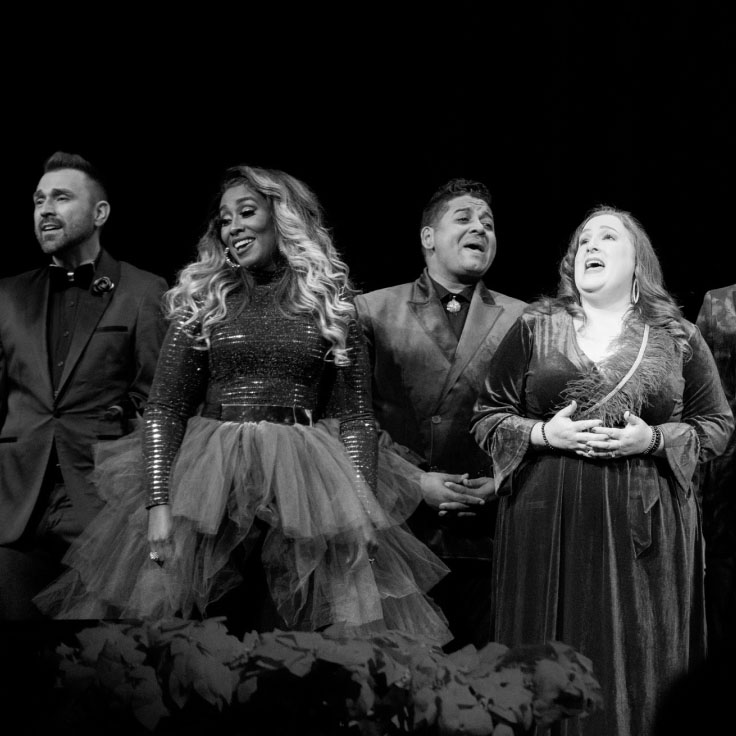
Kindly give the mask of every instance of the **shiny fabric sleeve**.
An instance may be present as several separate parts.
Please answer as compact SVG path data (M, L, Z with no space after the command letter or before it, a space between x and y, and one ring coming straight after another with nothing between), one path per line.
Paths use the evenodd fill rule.
M0 429L1 431L5 421L7 411L7 389L6 366L6 360L1 337L0 338Z
M734 419L723 390L714 359L699 330L690 324L691 333L688 341L692 349L692 356L684 362L683 369L684 388L681 415L661 425L666 458L679 485L684 489L688 489L698 463L705 462L723 453L734 428Z
M374 327L369 305L362 295L357 295L354 301L359 326L367 349L369 377L372 386L376 359ZM428 464L423 457L411 449L395 441L386 430L381 428L379 421L375 419L378 435L378 445L381 450L393 451L405 460L416 466L419 472L419 468L426 469Z
M135 330L135 377L129 389L129 395L131 402L140 415L144 412L145 406L152 383L162 342L167 330L166 323L162 309L162 297L167 288L166 282L161 278L157 278L147 290L139 304Z
M357 322L352 320L349 327L347 341L348 354L350 361L349 365L335 367L335 383L328 411L339 419L340 427L340 435L347 452L361 476L375 492L377 484L377 430L372 406L371 385L371 371L366 346Z
M147 508L169 502L169 477L172 463L183 439L187 421L196 411L204 396L208 373L208 352L195 347L194 337L178 322L174 322L169 328L162 347L145 414L143 448L149 492Z
M533 333L529 321L522 317L513 325L500 344L491 361L483 387L475 404L471 425L471 432L482 449L491 456L498 495L509 495L512 491L512 475L521 463L529 448L532 427L540 420L525 417L524 395L526 374L533 348Z
M696 323L704 339L712 351L714 342L713 337L713 332L711 328L712 322L713 307L712 296L709 291L705 296L696 320Z

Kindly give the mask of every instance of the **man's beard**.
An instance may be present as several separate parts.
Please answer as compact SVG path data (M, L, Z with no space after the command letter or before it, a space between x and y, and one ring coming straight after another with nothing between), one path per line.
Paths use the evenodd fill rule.
M79 222L70 229L64 230L61 238L56 238L49 240L45 240L41 237L42 233L38 230L36 235L44 254L49 255L59 255L72 249L91 238L94 233L94 228L92 225L86 226Z

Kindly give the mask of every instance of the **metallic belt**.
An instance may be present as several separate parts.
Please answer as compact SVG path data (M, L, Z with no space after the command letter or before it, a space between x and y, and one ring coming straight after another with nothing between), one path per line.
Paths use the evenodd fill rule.
M291 425L295 424L312 425L312 411L298 406L256 405L232 404L222 404L220 417L221 421L244 422L256 422L265 421L273 423Z

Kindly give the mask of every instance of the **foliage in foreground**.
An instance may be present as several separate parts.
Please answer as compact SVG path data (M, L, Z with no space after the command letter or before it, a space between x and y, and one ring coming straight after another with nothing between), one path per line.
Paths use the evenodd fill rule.
M394 631L363 638L342 636L335 632L313 633L293 632L247 633L242 640L230 635L220 619L193 621L175 619L153 623L99 623L77 632L78 646L59 645L54 723L76 733L103 727L109 735L111 722L123 733L183 734L208 729L219 734L275 734L384 736L409 733L436 734L457 733L500 736L525 733L534 725L546 726L565 717L588 714L600 706L600 691L589 660L560 642L511 649L492 642L479 651L471 646L449 655L422 640Z

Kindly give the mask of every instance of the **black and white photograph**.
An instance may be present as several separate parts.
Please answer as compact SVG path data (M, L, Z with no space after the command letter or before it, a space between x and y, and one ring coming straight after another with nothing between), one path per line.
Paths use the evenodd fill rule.
M469 734L496 736L655 736L726 733L736 660L736 271L731 218L736 197L736 24L729 5L566 4L541 7L471 3L409 7L278 8L174 10L105 8L83 19L59 9L24 23L3 55L5 248L0 267L0 699L12 734L371 736Z

